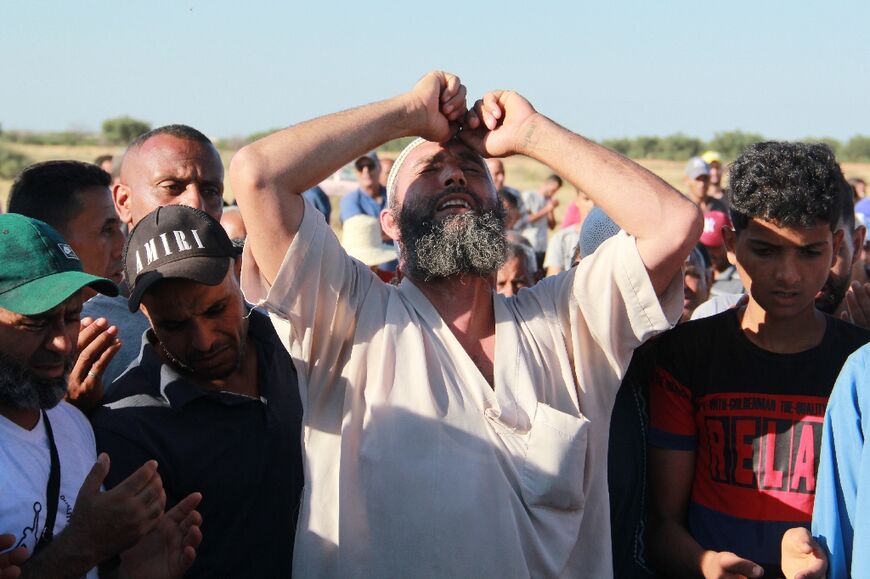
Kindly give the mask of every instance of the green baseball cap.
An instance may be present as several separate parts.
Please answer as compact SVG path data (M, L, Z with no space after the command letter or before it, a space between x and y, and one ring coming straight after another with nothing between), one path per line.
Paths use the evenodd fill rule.
M24 315L36 315L52 309L86 286L109 296L118 296L118 287L111 280L84 273L79 258L57 231L44 222L17 214L0 214L0 307Z

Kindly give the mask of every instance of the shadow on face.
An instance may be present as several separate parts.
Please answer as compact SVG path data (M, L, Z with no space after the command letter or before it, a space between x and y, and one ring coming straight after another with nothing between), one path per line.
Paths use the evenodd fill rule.
M206 380L225 378L239 368L244 352L247 322L243 298L232 268L228 267L227 273L222 282L214 286L210 286L183 279L166 279L156 283L148 289L142 300L142 308L149 320L154 333L170 363L184 371Z

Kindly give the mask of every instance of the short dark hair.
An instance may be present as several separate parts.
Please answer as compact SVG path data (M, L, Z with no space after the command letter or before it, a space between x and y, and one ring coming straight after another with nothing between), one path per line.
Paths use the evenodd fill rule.
M15 180L10 190L7 209L10 213L17 213L46 222L56 229L63 230L66 224L77 216L82 209L82 205L76 194L82 190L93 187L110 188L111 176L97 165L78 161L66 160L54 160L35 164L26 168Z
M826 145L769 141L749 145L730 166L729 190L731 221L738 234L754 218L772 222L781 227L810 227L822 222L827 223L831 230L835 229L841 212L842 186L846 184L843 175L831 149Z
M547 177L546 181L552 181L556 183L558 187L556 188L560 188L563 186L563 182L562 178L555 174L552 174Z
M843 180L839 188L841 197L840 202L841 202L840 213L838 221L842 223L846 228L848 234L853 233L856 225L854 188L847 181Z
M189 126L182 124L172 124L156 128L144 133L131 142L127 149L129 151L140 147L151 138L161 135L169 135L181 139L188 140L210 145L213 145L209 138L199 131Z

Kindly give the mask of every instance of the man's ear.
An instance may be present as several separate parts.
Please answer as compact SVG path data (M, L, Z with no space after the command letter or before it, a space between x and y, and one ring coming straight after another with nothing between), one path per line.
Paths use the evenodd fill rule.
M394 218L393 212L390 208L386 208L380 211L380 222L382 230L392 239L397 242L400 241L400 232L399 227Z
M723 225L721 231L726 250L729 263L736 266L736 240L737 234L735 230L727 225Z
M150 315L143 301L140 301L139 307L139 311L149 320L149 325L151 319Z
M121 222L132 228L132 212L130 206L131 199L129 188L125 185L119 183L114 185L112 193L115 209Z
M852 235L853 248L852 265L853 265L860 260L863 246L865 241L867 230L865 226L857 224Z
M842 229L838 229L833 232L833 247L831 263L831 267L834 265L837 259L842 243L844 243L844 239L845 231Z

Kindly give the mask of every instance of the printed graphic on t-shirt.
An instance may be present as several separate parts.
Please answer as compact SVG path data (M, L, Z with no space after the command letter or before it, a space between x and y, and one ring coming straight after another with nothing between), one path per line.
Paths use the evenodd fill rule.
M690 447L697 441L696 475L692 490L692 500L705 507L741 518L776 521L804 521L811 517L826 400L821 396L767 394L763 393L721 393L709 394L692 401L688 390L663 368L657 368L654 380L656 397L664 398L656 405L669 406L675 410L666 423L661 422L659 412L653 419L652 429L665 434L670 443L662 445L682 449ZM694 407L691 413L675 411L688 403Z
M42 505L39 501L35 501L32 505L33 515L32 523L21 531L18 535L21 537L13 549L23 546L28 547L28 543L31 539L35 542L38 542L40 535L40 518L42 509Z

